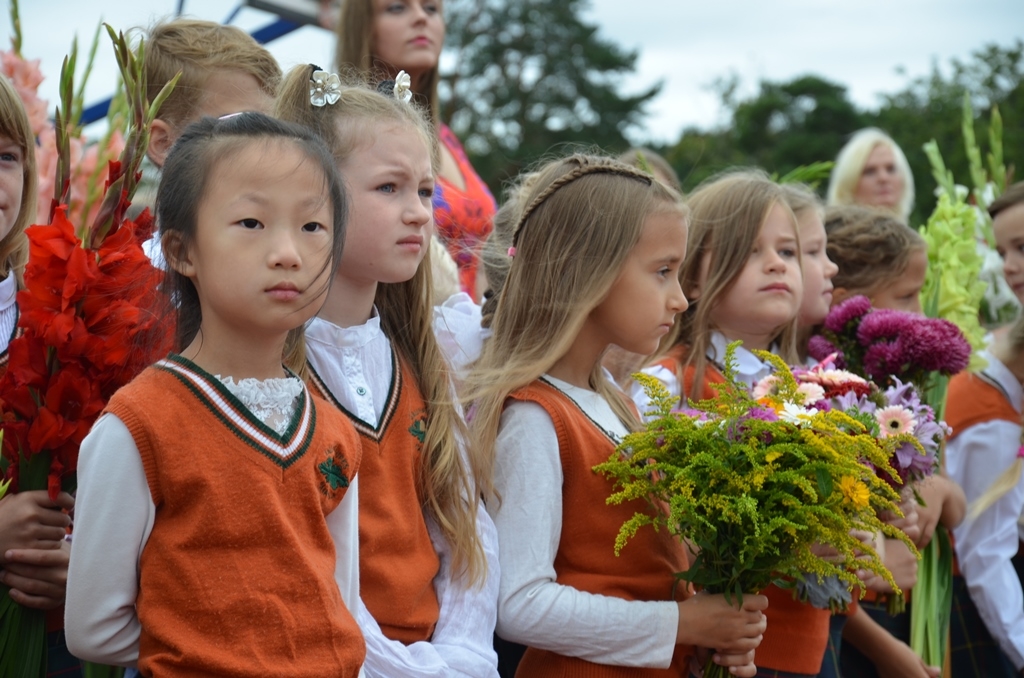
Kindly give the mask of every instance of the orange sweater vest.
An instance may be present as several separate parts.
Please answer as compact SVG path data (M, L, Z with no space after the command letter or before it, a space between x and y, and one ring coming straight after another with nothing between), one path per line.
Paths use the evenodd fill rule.
M760 667L797 674L814 675L819 674L827 645L831 613L794 599L792 591L781 589L773 585L762 592L769 599L769 606L765 613L767 620L767 627L761 644L755 652L755 663ZM683 392L691 394L691 399L703 399L714 398L717 394L710 384L726 382L724 377L714 365L708 364L705 370L702 386L694 391L694 370L692 366L685 368L681 382ZM673 349L658 364L679 375L685 355L685 348L680 346Z
M593 465L609 460L616 445L569 399L556 388L540 381L511 393L510 399L537 403L549 413L557 433L563 477L562 492L562 528L554 565L557 582L586 592L630 600L665 601L682 598L688 592L684 583L676 584L674 573L687 569L685 547L665 530L641 529L617 558L614 553L614 542L621 526L637 512L651 511L647 502L637 500L613 506L605 503L613 491L612 482L592 470ZM687 676L691 647L678 645L669 669L632 668L601 665L535 648L528 648L516 674L519 678L650 678Z
M141 554L137 611L141 626L139 669L144 676L230 676L239 678L264 675L312 678L357 676L365 655L365 644L355 621L342 600L335 578L335 546L324 519L340 502L360 463L361 450L354 429L325 403L304 393L289 429L282 437L256 419L218 380L184 359L172 356L150 368L114 395L106 409L125 423L139 450L156 513L151 535ZM274 450L290 452L282 459Z
M970 427L989 421L1005 421L1017 425L1021 425L1021 416L1009 401L1002 389L976 373L962 372L952 378L949 383L945 419L952 431L948 439L951 440ZM953 575L961 575L954 547ZM955 544L953 533L949 531L950 540ZM972 462L979 463L980 459Z
M682 345L678 345L669 350L665 357L654 363L674 373L678 377L682 374L680 381L682 399L680 405L685 406L687 400L702 400L715 398L717 393L710 385L725 383L725 378L712 363L706 362L701 388L694 392L695 369L692 365L683 370L681 369L686 359L687 348Z
M439 603L433 583L440 567L440 561L429 535L422 507L425 500L421 485L421 454L427 416L426 406L410 370L393 352L393 362L391 390L377 427L373 428L348 411L335 399L310 364L312 386L349 417L360 435L363 450L360 472L359 522L360 544L360 581L361 597L386 637L407 644L430 639L439 616Z
M1005 421L1020 425L1021 416L1007 399L1002 390L977 374L962 371L949 381L947 404L945 415L946 422L952 429L950 440L972 426L989 421Z

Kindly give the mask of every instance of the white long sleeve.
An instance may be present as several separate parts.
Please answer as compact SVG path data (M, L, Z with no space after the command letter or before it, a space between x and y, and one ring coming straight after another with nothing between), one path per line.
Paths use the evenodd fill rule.
M478 517L478 526L488 565L488 574L483 587L468 588L463 580L454 578L451 569L450 547L431 520L427 521L432 540L440 556L441 568L435 579L435 589L439 599L440 615L431 640L406 645L385 637L365 606L360 604L358 620L367 642L367 653L364 668L368 677L387 678L400 675L404 678L423 678L444 676L454 678L492 678L497 676L497 658L492 645L497 612L496 603L500 576L497 549L497 535L490 517L481 507Z
M632 601L585 592L557 583L554 561L561 535L562 499L562 473L557 436L552 420L541 406L528 402L512 402L503 412L496 447L496 488L503 500L499 507L489 507L499 536L501 572L497 634L508 640L601 664L656 668L668 668L673 655L678 624L678 605L673 602ZM596 394L578 388L572 397L587 414L606 429L619 433L625 432L609 406Z
M427 523L441 566L434 582L440 610L432 639L407 645L386 637L363 603L359 604L356 617L367 643L364 671L368 678L497 678L497 657L493 647L493 633L497 612L499 569L496 534L489 516L481 508L476 526L487 558L488 577L482 587L471 587L451 572L449 546L428 518ZM306 329L309 361L337 401L369 425L376 426L386 403L392 375L391 344L380 328L379 316L360 326L343 329L317 317Z
M139 559L153 526L155 509L146 480L141 458L132 436L122 421L107 413L99 419L82 443L79 454L74 536L68 574L65 614L65 631L69 650L74 655L88 661L125 666L136 666L141 629L135 607L139 584Z
M975 520L967 520L954 530L957 554L961 571L966 580L971 598L990 633L1018 670L1024 669L1024 596L1019 579L1011 562L1019 547L1018 519L1024 509L1024 481L1015 487ZM950 476L963 487L969 505L980 497L1014 461L1020 442L1021 426L1004 421L989 421L970 427L947 443L946 454L947 468Z

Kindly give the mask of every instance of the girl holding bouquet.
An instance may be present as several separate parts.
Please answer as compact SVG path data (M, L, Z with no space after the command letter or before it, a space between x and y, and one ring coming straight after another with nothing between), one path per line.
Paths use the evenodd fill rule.
M785 198L797 219L801 245L804 295L799 312L797 352L806 362L815 363L814 359L808 357L807 343L813 331L822 324L828 314L834 293L834 282L839 271L828 252L828 236L824 224L824 208L815 193L808 186L788 184L782 186ZM830 622L828 645L818 678L837 678L843 674L839 666L843 632L849 618L856 618L855 625L870 624L875 632L884 634L885 630L872 623L860 606L855 594L847 611L833 613ZM900 643L890 637L884 647L889 651L884 663L898 671L904 671L899 667L908 666L910 671L920 671L920 662L905 643ZM912 500L901 506L910 525L916 527L916 503Z
M644 371L662 380L673 394L696 400L713 396L711 384L723 382L721 361L726 344L739 340L744 342L736 353L737 376L751 386L770 373L770 369L748 349L774 350L790 363L797 362L796 339L803 299L802 242L788 193L760 172L726 173L697 189L690 197L691 220L687 256L680 272L680 282L692 304L677 326L677 333L662 344L669 347L660 362ZM830 612L793 599L793 593L773 586L765 592L771 604L766 612L768 627L756 661L762 676L813 676L819 673L828 642ZM834 266L824 253L824 240L809 227L813 255L808 287L819 304L808 303L808 314L815 315L822 313Z
M829 255L840 268L834 280L834 305L856 295L866 296L874 308L921 313L920 293L927 270L927 247L922 237L890 212L873 208L846 206L829 208L825 220ZM867 582L868 593L844 630L841 663L843 675L849 678L908 675L924 677L938 675L938 668L926 666L909 648L909 613L889 615L886 604L877 601L878 593L892 593L879 578ZM939 521L950 529L962 520L966 507L963 491L945 476L937 473L915 485L925 505L914 507L917 521L901 520L900 527L921 549L928 544ZM911 590L917 578L917 560L904 545L890 538L886 541L885 560L897 583L905 590Z
M359 628L346 607L358 590L349 576L358 544L343 498L361 460L361 448L352 425L281 364L286 338L320 310L342 251L347 209L343 185L329 150L310 132L254 112L219 119L205 118L187 128L168 156L156 201L171 305L176 315L176 351L118 391L81 445L75 540L69 572L66 617L69 646L74 654L93 661L139 667L142 676L263 675L357 677L366 650Z
M49 670L70 676L72 671L77 671L78 662L67 652L63 635L60 609L63 604L70 546L64 539L70 520L66 512L74 507L74 499L68 493L60 493L53 502L45 490L11 493L0 501L0 583L10 588L7 595L20 605L55 612L47 642ZM38 178L35 157L35 138L22 102L12 84L0 75L0 370L6 370L8 361L8 343L14 338L19 314L15 296L21 287L22 273L28 258L29 244L25 231L35 215Z
M715 648L715 661L740 676L754 676L753 654L765 629L763 595L744 596L742 607L731 606L722 595L692 594L673 575L688 568L684 544L664 530L639 532L617 558L613 549L620 526L636 512L654 510L642 499L607 505L614 484L592 468L609 458L622 436L641 425L632 406L602 373L601 358L612 343L636 353L651 354L687 304L676 277L686 253L686 213L677 194L638 170L604 157L576 155L547 164L522 196L523 211L512 231L512 264L496 305L490 337L465 384L474 446L494 459L495 495L487 502L499 534L501 571L497 633L503 638L529 646L516 675L535 677L578 675L602 677L687 676L695 647Z

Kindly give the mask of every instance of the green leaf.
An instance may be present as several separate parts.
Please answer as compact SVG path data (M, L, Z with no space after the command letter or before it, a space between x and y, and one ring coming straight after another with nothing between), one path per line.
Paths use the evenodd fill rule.
M816 472L817 485L822 499L826 499L832 494L833 486L833 480L830 474L824 469L818 469Z
M45 612L23 607L10 598L7 587L0 585L0 678L46 678L46 633Z

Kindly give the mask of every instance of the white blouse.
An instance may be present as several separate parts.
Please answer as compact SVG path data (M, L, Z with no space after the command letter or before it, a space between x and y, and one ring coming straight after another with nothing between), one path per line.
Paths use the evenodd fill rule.
M738 380L751 388L762 379L772 373L772 367L741 345L735 352L735 374ZM672 396L680 398L682 389L677 374L672 370L660 365L652 365L643 369L642 373L655 377L664 384ZM711 334L709 346L705 357L716 365L721 365L724 360L729 342L720 331L714 330ZM651 402L641 386L634 382L630 394L639 411L643 416L650 408Z
M475 303L468 294L460 292L450 297L442 304L434 307L433 316L433 328L442 352L452 367L453 372L463 379L469 368L481 355L484 340L490 336L491 331L481 327L481 307Z
M1024 668L1024 592L1010 559L1017 553L1024 531L1019 522L1024 511L1024 481L1021 482L975 520L968 519L954 529L957 557L971 597L989 631L1019 672ZM1021 443L1020 423L992 420L977 424L961 432L946 444L946 463L949 476L963 488L969 505L978 499L1014 462ZM1024 401L1024 389L1007 367L986 351L984 358L989 362L982 375L1000 388L1019 415Z
M498 635L508 640L597 663L620 666L667 668L672 662L679 618L675 601L632 601L586 592L556 582L554 561L561 535L563 477L556 431L548 412L535 402L511 402L502 413L496 445L495 485L502 498L500 506L490 507L500 542L501 582L499 593ZM573 400L592 420L610 433L620 437L628 433L609 405L599 394L545 375L546 379Z
M16 276L10 274L0 282L0 352L6 351L8 345L15 328L18 317L18 311L16 303L17 287Z
M497 678L497 658L493 648L498 582L500 576L497 549L498 542L493 523L482 506L477 517L477 527L487 560L488 574L483 586L470 588L451 573L451 549L437 526L428 517L427 526L442 566L434 581L440 607L440 615L431 640L407 645L387 638L360 599L356 619L366 638L367 649L364 670L367 677L433 678L438 677ZM376 426L386 404L392 378L392 350L390 342L381 329L379 316L375 314L366 324L343 328L321 318L312 319L306 330L307 358L337 402L371 426Z

